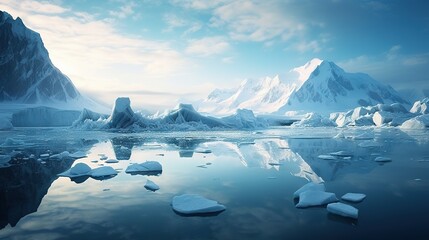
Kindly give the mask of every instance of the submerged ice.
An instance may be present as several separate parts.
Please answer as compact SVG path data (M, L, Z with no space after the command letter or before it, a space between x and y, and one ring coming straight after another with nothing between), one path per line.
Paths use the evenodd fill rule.
M172 200L172 207L176 212L187 215L196 215L201 214L216 213L224 211L226 208L224 205L220 204L216 201L208 199L202 196L195 194L182 194L184 195L174 196Z

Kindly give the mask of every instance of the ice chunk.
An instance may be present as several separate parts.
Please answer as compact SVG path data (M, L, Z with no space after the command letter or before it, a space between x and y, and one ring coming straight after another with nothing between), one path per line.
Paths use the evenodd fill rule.
M335 156L329 155L319 155L318 158L326 160L334 160L337 158Z
M410 119L404 122L400 127L402 129L407 129L422 130L428 127L429 125L429 114L425 114L425 115L418 116Z
M63 151L63 152L56 154L50 156L50 158L57 159L62 159L66 158L70 156L70 153L67 151Z
M335 126L334 122L332 121L328 118L324 117L319 114L312 112L313 113L308 113L304 118L297 122L295 122L291 125L293 126L308 127L314 127L331 126Z
M104 166L102 167L96 168L91 171L91 177L98 178L108 177L110 176L117 175L117 171L112 168L113 167L108 166Z
M78 159L79 158L83 158L87 157L87 154L86 153L81 151L77 151L77 152L70 154L69 157Z
M388 157L387 157L379 156L381 157L376 157L374 160L374 161L379 162L388 162L392 161L392 159Z
M336 152L333 152L329 154L333 156L344 157L348 157L353 156L353 154L349 152L345 151L340 151Z
M104 162L106 163L118 163L119 161L115 159L109 159Z
M375 112L372 117L373 121L376 126L381 126L388 123L392 121L393 118L391 114L386 112Z
M58 176L61 176L73 178L78 177L91 175L91 169L87 164L83 163L77 163L77 164L68 170L62 173L58 174Z
M148 179L144 187L148 190L152 191L156 191L160 189L159 186L152 181Z
M108 120L108 123L111 128L126 128L132 125L133 125L136 120L135 115L130 105L130 99L127 97L121 97L116 99L114 107L111 115Z
M328 212L345 217L356 219L358 218L358 209L355 208L349 205L341 203L331 203L327 205L327 208Z
M208 213L215 213L225 211L226 207L213 200L207 199L199 195L193 194L184 194L182 195L173 197L172 202L172 207L176 212L187 215L203 214Z
M199 153L208 154L212 152L210 149L205 149L197 148L199 149L195 149L194 152Z
M428 114L429 112L429 107L428 109L429 103L429 98L424 98L423 100L417 101L414 104L410 111L411 113Z
M50 156L49 153L44 153L46 154L40 154L40 158L46 158Z
M325 185L322 183L317 183L309 182L300 188L296 191L294 192L293 196L294 198L298 198L302 192L309 191L320 191L324 192L325 190Z
M321 191L316 191L308 190L310 191L305 191L300 193L299 196L299 201L296 207L300 208L304 208L314 206L326 205L326 204L338 201L338 200L335 194L333 193Z
M162 173L162 166L159 162L155 161L147 161L147 162L136 164L129 165L125 171L127 173L142 173L153 174Z
M360 143L357 145L360 147L366 148L379 147L380 147L383 145L379 143L374 141L365 141Z
M246 109L237 109L235 114L225 117L220 120L222 120L227 124L236 128L241 129L251 129L261 127L265 127L268 125L267 124L260 120L254 115L253 111Z
M343 200L344 200L352 202L359 202L363 200L366 196L365 194L359 193L347 193L340 198Z

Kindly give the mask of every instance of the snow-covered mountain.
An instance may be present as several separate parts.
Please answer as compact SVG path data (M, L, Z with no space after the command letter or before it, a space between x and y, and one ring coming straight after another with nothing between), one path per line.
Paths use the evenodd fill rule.
M38 104L70 109L79 109L86 107L95 110L100 110L100 106L96 103L80 94L70 79L54 66L49 57L48 52L44 45L40 35L25 26L22 20L18 17L15 19L6 12L0 11L0 102L7 103Z
M314 112L327 113L337 111L342 111L359 106L370 106L378 104L389 104L393 103L410 104L401 97L399 93L389 86L383 84L375 80L366 74L360 73L347 73L333 62L323 61L311 74L299 89L291 94L286 104L279 109L278 113L284 113L289 111L308 112Z
M400 103L409 104L395 90L390 87L376 81L366 74L360 73L348 73L332 62L320 60L316 58L302 66L293 69L289 72L295 73L286 80L280 80L279 76L272 78L268 77L258 80L246 80L242 82L238 88L222 90L216 89L206 98L200 106L199 111L220 115L230 114L241 108L250 109L257 113L274 113L281 114L314 112L327 113L338 111L343 111L360 106L369 106L381 103L389 104L392 103Z
M314 59L301 67L295 68L290 71L295 77L286 81L281 80L278 75L274 77L267 77L257 80L247 79L242 82L238 88L234 89L216 89L212 92L208 96L199 107L199 111L211 113L219 115L225 115L234 113L238 109L250 109L259 113L272 113L287 103L289 96L301 86L311 73L322 61L319 59Z

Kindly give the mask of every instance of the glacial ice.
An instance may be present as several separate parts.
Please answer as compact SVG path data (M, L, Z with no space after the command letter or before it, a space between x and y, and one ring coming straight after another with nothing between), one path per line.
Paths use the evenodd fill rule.
M10 130L13 129L13 126L11 122L8 118L2 117L0 117L0 131L6 130Z
M399 127L402 129L418 130L427 129L425 128L429 127L429 114L424 114L426 115L421 115L410 119L402 123L403 124Z
M300 195L302 192L309 191L319 191L323 192L327 189L325 189L325 185L322 183L317 183L309 182L300 188L296 191L294 192L293 197L296 198L300 197Z
M378 156L380 157L376 157L374 160L374 161L379 162L391 162L392 160L392 159L388 157Z
M343 200L344 200L352 202L359 202L363 201L364 198L366 198L366 195L361 193L347 193L340 198Z
M146 161L146 162L138 164L138 163L133 164L128 166L126 170L124 171L127 173L133 174L134 173L140 173L147 174L149 175L162 173L162 166L159 162L155 161Z
M70 154L69 157L79 159L79 158L83 158L87 157L87 154L86 153L81 151L77 151L77 152Z
M70 157L70 153L67 151L63 151L63 152L49 156L50 159L60 159L60 160L65 158Z
M307 127L316 127L331 126L335 126L334 122L329 119L324 117L319 114L313 112L305 115L305 117L299 121L292 124L292 126Z
M174 196L172 200L172 207L176 212L187 215L194 215L212 213L223 212L226 208L225 206L220 204L216 201L205 198L199 195L193 194L182 194L184 195Z
M96 168L91 171L91 177L96 178L110 177L109 176L117 175L117 171L112 168L113 167L107 166L101 166L103 167Z
M60 176L74 178L76 177L87 176L91 175L91 169L87 164L83 163L77 163L76 165L69 169L57 175Z
M424 99L417 101L414 104L410 110L411 113L422 114L429 114L429 107L428 109L429 103L429 98L424 98Z
M301 208L316 206L326 205L326 204L338 201L338 200L335 194L333 193L321 191L307 190L308 191L301 192L299 195L299 201L296 207Z
M335 160L336 158L336 157L331 155L327 155L321 154L323 155L319 155L318 158L325 160Z
M147 180L147 181L145 185L144 186L147 190L154 191L156 191L160 189L160 187L152 181L148 179Z
M116 163L120 162L116 159L109 159L104 162L106 163Z
M358 218L358 209L357 209L352 206L342 203L331 203L327 205L327 211L331 213L345 217L356 219Z
M125 128L129 127L135 123L136 119L135 115L130 105L130 99L127 97L121 97L116 99L115 104L113 108L112 113L108 120L108 126L111 128Z

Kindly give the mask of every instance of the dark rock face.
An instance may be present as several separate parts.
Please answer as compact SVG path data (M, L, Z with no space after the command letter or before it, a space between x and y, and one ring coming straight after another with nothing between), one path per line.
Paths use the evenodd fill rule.
M54 101L65 102L80 97L79 93L69 78L63 74L53 64L39 34L27 28L19 17L15 21L8 13L0 11L0 102L5 101L15 101L25 103L31 103L50 102Z

